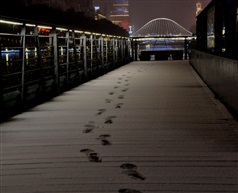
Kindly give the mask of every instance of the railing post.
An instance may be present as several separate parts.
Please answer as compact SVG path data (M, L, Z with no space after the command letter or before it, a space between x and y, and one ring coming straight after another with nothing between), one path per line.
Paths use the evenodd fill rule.
M101 49L101 53L102 63L103 71L105 67L104 56L104 40L102 36L101 36L99 40Z
M26 49L26 27L24 24L21 29L21 38L22 54L22 69L21 84L21 102L24 103L25 101L25 97L26 93L24 92L26 92L25 85L25 63L26 53L25 55Z
M122 61L123 59L123 39L119 39L119 49L120 53L119 51L120 55Z
M106 49L105 47L106 51L106 64L104 65L108 66L108 40L107 37L105 43Z
M135 50L135 42L133 38L131 41L131 47L132 57L133 61L136 61L135 52L136 48Z
M41 92L43 91L44 94L45 90L45 81L44 72L44 68L42 58L42 56L39 37L37 26L36 28L35 26L34 30L34 34L36 38L36 45L37 51L38 61L37 61L41 71L41 85L42 89Z
M115 54L116 52L115 56L116 64L118 63L118 39L115 39Z
M130 59L129 58L129 43L128 39L125 39L125 52L126 60Z
M83 34L80 39L80 46L83 47L83 51L84 61L84 69L85 77L86 79L88 75L87 68L87 55L86 40L86 36Z
M122 59L123 63L124 61L124 39L120 39L121 55Z
M185 56L184 59L187 60L188 48L188 44L187 46L188 42L186 37L185 36L184 43L184 52Z
M77 57L76 42L75 32L73 29L72 34L73 45L74 59L75 65L77 68L77 72L78 74L77 73L78 79L79 82L80 80L79 65L79 62Z
M134 61L137 61L137 53L138 55L137 50L137 44L138 46L137 41L135 41L134 44Z
M58 39L57 34L55 29L51 31L51 34L53 38L53 42L52 42L54 53L54 69L55 81L54 79L55 83L55 87L57 90L56 89L57 95L60 91L60 87L59 82L60 82L59 77L60 79L59 74L59 58L58 43Z
M131 62L132 59L133 61L132 50L132 39L128 39L128 56Z
M127 41L127 45L128 51L127 49L128 54L128 58L131 62L131 59L133 59L132 52L132 42L133 40L132 39L128 39Z
M66 80L68 86L69 83L69 51L70 53L69 46L69 37L70 35L68 30L66 33L66 47L67 45L66 50L66 58L67 56L66 61Z
M126 39L123 38L123 62L125 62L126 56L126 50L127 44L126 46L127 42L126 44Z
M112 41L112 46L113 60L113 64L114 66L116 62L115 49L115 38L113 38Z
M90 61L91 59L91 67L90 65L91 74L92 76L93 71L92 67L93 69L93 56L94 52L93 47L94 40L93 35L90 35L90 44L91 56Z

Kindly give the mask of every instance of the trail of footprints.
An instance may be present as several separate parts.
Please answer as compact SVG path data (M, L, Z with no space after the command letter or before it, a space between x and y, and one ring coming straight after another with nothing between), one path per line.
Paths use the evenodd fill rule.
M83 149L79 152L84 153L87 155L87 156L90 162L102 162L102 159L98 156L98 152L97 154L94 150L88 149Z
M84 126L85 128L83 131L83 133L89 133L94 132L92 131L96 128L95 125L94 121L90 121Z
M101 135L96 139L100 140L102 145L105 146L111 145L111 143L108 138L110 138L110 135L108 134L103 134Z
M105 111L106 113L106 109L99 109L97 113L96 114L96 115L100 115L104 113Z
M115 117L117 116L108 116L105 120L105 122L103 123L108 124L112 124L113 123L113 119L117 118Z
M123 103L119 103L115 105L115 108L122 108Z
M137 166L133 164L129 163L126 163L119 166L123 169L122 174L124 174L128 176L132 179L134 180L138 180L142 181L146 179L146 178L137 171ZM117 85L113 87L114 90L108 93L110 97L111 96L115 95L120 87L122 87L123 81L124 79L125 84L125 88L122 88L121 93L125 93L129 90L128 86L130 85L129 82L129 78L130 80L131 76L125 74L121 76L123 77L118 78L118 80ZM90 162L101 162L103 161L101 157L100 158L99 153L98 153L91 149L84 149L80 150L80 152L85 154L89 161ZM112 142L108 139L110 139L111 135L107 134L100 134L97 139L104 146L108 146L112 145ZM92 133L97 128L94 121L89 121L84 127L83 133L86 134ZM114 120L118 117L114 116L109 116L105 118L104 124L113 124ZM139 191L131 189L119 189L118 192L121 193L143 193ZM105 113L107 109L98 109L95 115L99 116ZM122 102L115 104L115 108L118 109L122 108L123 104ZM123 94L119 94L118 96L118 100L122 101L125 97L125 95ZM114 101L110 98L106 98L104 102L109 104L113 102ZM130 74L130 72L127 73Z
M124 170L122 173L127 175L133 179L138 180L144 181L146 178L141 174L137 171L137 166L133 164L128 163L124 163L126 164L122 164L120 167Z

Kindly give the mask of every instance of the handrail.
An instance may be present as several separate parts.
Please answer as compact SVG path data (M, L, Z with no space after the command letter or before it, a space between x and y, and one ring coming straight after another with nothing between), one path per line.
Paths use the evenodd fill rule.
M68 29L48 24L44 27L42 23L39 29L38 24L31 21L31 26L22 20L11 20L10 22L3 20L0 15L0 23L1 27L0 36L1 72L0 76L1 86L0 90L1 98L8 100L6 96L17 93L22 94L19 96L14 96L18 101L20 97L21 107L29 102L29 92L33 87L38 89L34 100L38 101L48 97L41 96L56 95L75 85L79 84L84 81L100 75L121 65L125 64L131 60L131 39L128 37L116 36L84 31L77 31L79 29ZM5 111L6 107L7 101L1 101L0 111Z

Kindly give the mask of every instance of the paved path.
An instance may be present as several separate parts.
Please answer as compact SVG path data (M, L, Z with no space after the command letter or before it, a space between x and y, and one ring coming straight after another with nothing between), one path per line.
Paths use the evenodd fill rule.
M237 123L219 102L214 97L205 85L196 74L187 61L134 62L84 84L28 111L14 117L10 120L0 125L1 131L1 193L179 193L238 193L238 136L236 130Z

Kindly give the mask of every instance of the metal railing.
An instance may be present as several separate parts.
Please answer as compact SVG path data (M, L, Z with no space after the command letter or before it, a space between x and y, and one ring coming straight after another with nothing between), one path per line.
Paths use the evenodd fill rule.
M128 63L131 59L131 40L127 37L123 37L77 30L58 27L51 25L43 26L33 22L29 23L18 21L10 21L0 18L0 29L1 63L0 84L1 98L0 109L2 113L7 109L22 109L22 107L37 101L45 100L45 98L54 96L72 87L81 83L86 80L93 78L122 65Z

